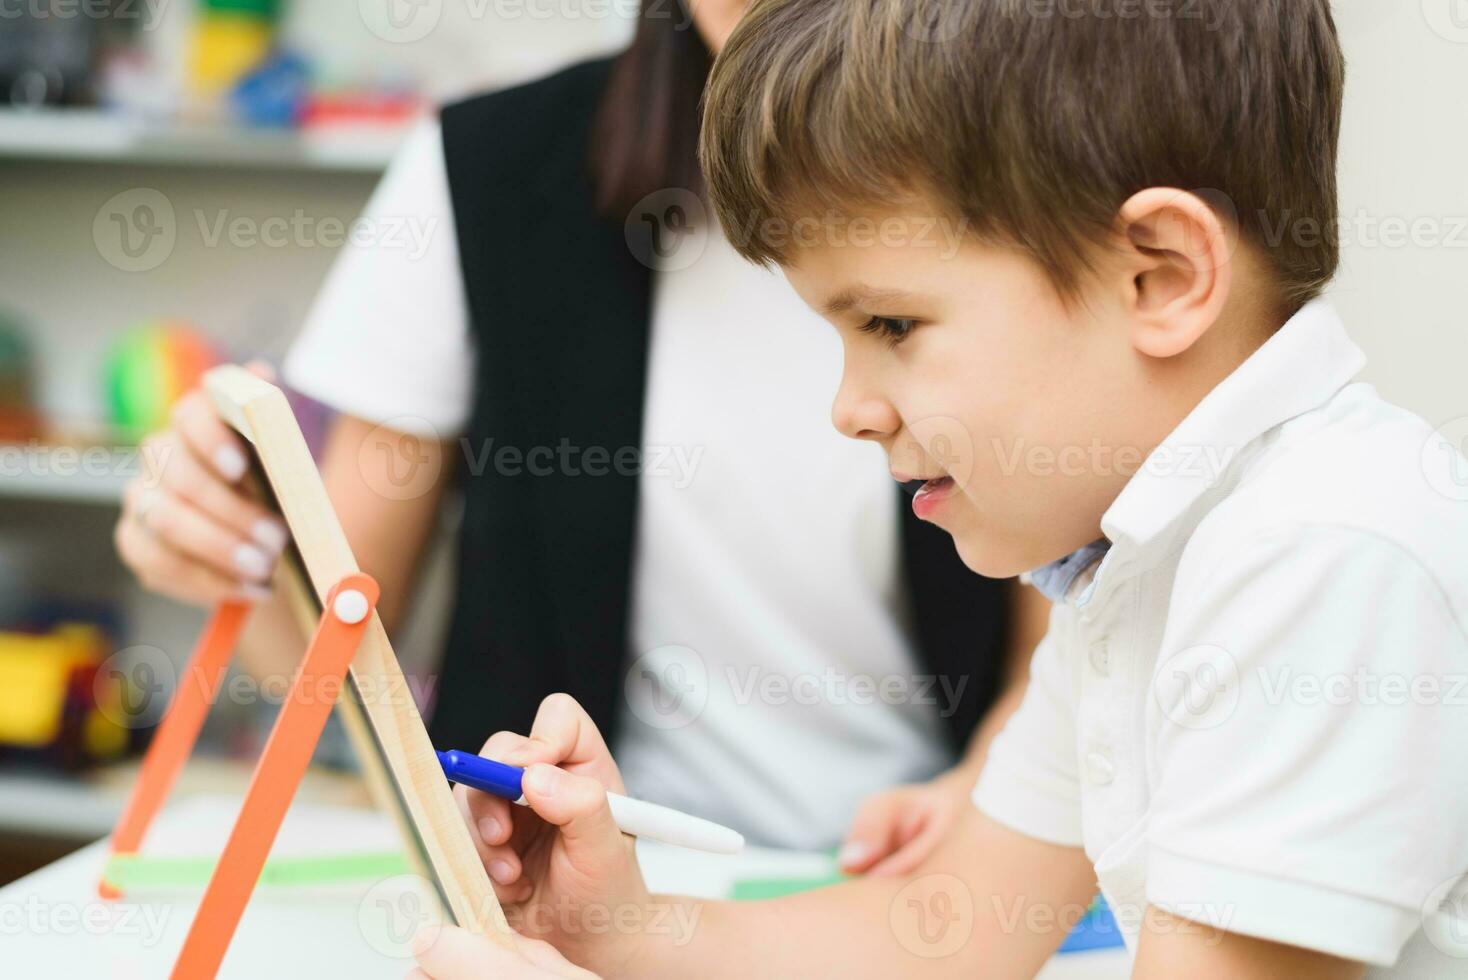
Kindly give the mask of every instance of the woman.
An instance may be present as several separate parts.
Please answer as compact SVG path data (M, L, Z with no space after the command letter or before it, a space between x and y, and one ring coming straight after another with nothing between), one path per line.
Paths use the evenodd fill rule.
M632 46L618 58L577 65L539 82L455 104L414 134L369 204L369 215L435 229L425 254L353 245L340 257L286 366L287 381L338 410L320 464L360 564L380 580L388 630L399 621L446 484L457 475L464 499L453 624L429 725L437 746L477 747L495 729L526 730L544 694L572 693L611 737L630 792L732 824L758 843L804 848L831 846L858 811L841 856L848 869L899 872L915 865L967 797L987 738L1017 700L1028 655L1043 630L1043 602L1013 583L981 582L967 574L944 534L915 520L879 454L839 438L826 420L839 366L833 340L779 277L741 262L719 231L701 220L695 154L699 98L711 60L745 5L704 0L693 7L691 31L658 2L646 5ZM244 457L202 398L190 397L150 458L171 459L158 492L134 486L117 533L121 553L147 584L182 599L207 602L245 590L260 599L284 533L234 489ZM247 648L281 650L285 616L267 599ZM831 383L812 387L810 373L825 369Z

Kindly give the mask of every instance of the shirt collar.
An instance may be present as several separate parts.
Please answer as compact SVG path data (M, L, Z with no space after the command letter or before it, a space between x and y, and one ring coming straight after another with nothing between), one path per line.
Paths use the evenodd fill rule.
M1065 601L1077 577L1110 548L1111 543L1104 538L1083 547L1062 558L1033 570L1024 578L1053 603L1061 603Z
M1241 450L1270 430L1325 403L1358 374L1367 362L1364 353L1351 341L1340 318L1327 302L1316 299L1302 308L1242 364L1211 391L1147 459L1104 514L1100 525L1107 540L1130 551L1152 544L1224 477Z
M1227 378L1210 392L1148 458L1102 517L1103 538L1024 576L1052 602L1065 602L1077 577L1118 543L1133 551L1151 544L1225 475L1239 451L1269 430L1324 403L1358 374L1367 359L1347 335L1343 323L1328 302L1317 300L1306 305Z

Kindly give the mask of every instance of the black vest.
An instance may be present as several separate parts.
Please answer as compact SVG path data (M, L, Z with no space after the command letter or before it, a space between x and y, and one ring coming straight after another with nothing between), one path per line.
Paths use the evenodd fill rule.
M474 405L463 453L465 512L459 543L457 602L430 732L438 748L477 749L496 729L527 731L542 697L561 690L577 698L612 741L630 652L629 617L638 478L615 466L606 474L499 475L483 459L501 448L603 447L610 453L641 446L652 285L650 271L635 259L622 222L597 215L587 165L589 132L612 62L605 59L576 66L546 79L451 105L442 112L444 148L462 265L479 364ZM915 641L925 673L944 676L963 695L944 726L956 753L996 694L1006 633L1005 584L979 578L963 567L947 534L914 518L905 496L894 483L892 505L902 511L902 553Z

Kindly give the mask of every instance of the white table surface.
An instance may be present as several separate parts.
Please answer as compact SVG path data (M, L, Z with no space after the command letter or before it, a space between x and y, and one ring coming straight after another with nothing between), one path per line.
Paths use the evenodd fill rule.
M151 894L144 899L109 902L98 898L95 888L106 856L104 840L0 889L0 971L6 978L109 977L121 980L152 980L168 976L196 908L199 893ZM406 875L381 881L304 889L257 889L241 921L219 976L243 980L336 977L371 980L401 977L413 966L405 944L426 917L417 879ZM654 890L707 897L726 897L736 879L817 876L830 872L828 856L751 849L736 857L708 855L652 845L638 845L645 876ZM296 804L289 813L272 854L281 856L395 849L397 840L386 817L360 808ZM202 796L180 801L160 815L146 842L146 854L218 854L239 806L238 797ZM1115 980L1127 976L1128 960L1119 950L1058 955L1042 973L1043 980Z

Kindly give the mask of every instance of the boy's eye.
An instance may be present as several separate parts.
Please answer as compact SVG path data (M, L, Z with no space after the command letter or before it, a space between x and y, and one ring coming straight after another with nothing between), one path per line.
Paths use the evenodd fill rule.
M905 318L874 316L859 328L864 332L881 335L887 340L889 346L894 347L902 341L917 325L914 319Z

